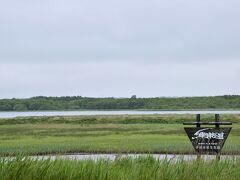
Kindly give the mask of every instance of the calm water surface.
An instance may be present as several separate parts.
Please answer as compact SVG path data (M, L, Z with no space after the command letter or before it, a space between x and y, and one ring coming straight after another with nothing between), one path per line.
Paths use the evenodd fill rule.
M197 159L197 155L184 155L164 154L74 154L72 155L61 155L55 156L57 155L36 156L31 156L31 158L36 159L46 159L51 158L49 159L53 160L57 158L63 159L80 160L96 160L94 161L101 159L115 160L117 157L121 157L123 158L127 157L131 158L146 157L150 156L154 158L155 159L162 160L166 159L167 160L172 160L174 163L174 161L183 160L188 161L195 160ZM221 160L230 160L239 159L240 157L240 156L226 155L222 155L221 158ZM202 155L201 158L205 160L212 160L216 159L216 155Z
M7 118L22 117L41 116L70 116L89 115L134 115L132 114L140 115L159 114L240 114L240 111L212 111L214 110L210 111L139 111L135 110L113 111L109 111L91 110L88 110L84 111L38 111L18 112L0 112L0 118Z

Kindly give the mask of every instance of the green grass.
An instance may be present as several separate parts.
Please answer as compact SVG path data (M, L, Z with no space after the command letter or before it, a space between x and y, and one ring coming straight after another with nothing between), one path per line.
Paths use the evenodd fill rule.
M33 154L48 154L52 153L56 154L65 153L113 153L176 153L180 154L185 153L194 153L193 149L183 129L182 121L194 121L194 116L190 115L131 115L127 116L90 116L68 117L38 117L26 118L4 119L0 119L0 155ZM231 133L222 152L226 154L240 154L240 124L235 123ZM240 122L240 115L224 115L222 121L229 121ZM211 116L207 115L202 118L206 121Z
M193 161L186 161L180 160L176 162L169 160L156 160L150 156L148 157L140 157L135 159L131 158L118 158L113 161L104 159L95 161L91 160L72 160L62 159L50 160L32 159L24 157L18 157L12 160L1 158L0 161L0 178L6 180L49 180L56 179L60 180L77 179L82 179L86 180L91 179L108 180L144 180L165 179L188 180L197 179L215 180L238 179L240 176L240 160L210 161L197 160Z
M68 116L62 117L64 116L46 117L48 116L40 117L21 117L9 119L0 119L0 125L13 124L69 124L83 124L81 125L90 124L143 124L145 123L150 124L148 123L155 124L171 124L182 123L186 121L195 121L196 119L195 115L186 114L178 115L158 115L155 114L151 115L102 115L80 116ZM236 123L240 123L240 114L224 114L226 115L221 115L221 121L230 121ZM214 116L212 115L207 114L201 116L201 121L214 121Z

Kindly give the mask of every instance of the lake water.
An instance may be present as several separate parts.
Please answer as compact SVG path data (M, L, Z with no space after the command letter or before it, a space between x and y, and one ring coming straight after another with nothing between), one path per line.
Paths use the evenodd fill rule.
M7 118L22 117L41 116L71 116L90 115L135 115L133 114L140 115L161 114L240 114L240 111L217 111L213 110L203 111L150 111L126 110L112 111L88 110L80 111L39 111L19 112L0 112L0 118Z
M36 159L46 159L51 158L49 159L53 160L57 158L63 159L80 160L93 160L95 161L101 159L115 160L118 157L124 158L128 157L131 158L146 157L150 156L158 160L164 160L164 159L173 161L174 162L178 161L179 160L183 160L188 161L195 160L197 159L197 155L184 155L164 154L73 154L71 155L56 155L36 156L30 156L31 158ZM239 159L240 157L240 156L236 155L221 155L221 160L228 160ZM216 155L202 155L201 158L205 160L211 160L216 159Z

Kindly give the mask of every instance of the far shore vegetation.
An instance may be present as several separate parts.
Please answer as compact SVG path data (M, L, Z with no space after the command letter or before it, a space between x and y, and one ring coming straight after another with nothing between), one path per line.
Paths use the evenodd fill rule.
M106 98L95 98L76 96L54 97L46 97L42 96L29 98L25 99L0 99L0 111L29 111L52 110L193 110L222 109L240 109L240 96L236 95L215 96L203 97L167 97L145 98L138 98L135 94L130 98L116 98L112 97Z

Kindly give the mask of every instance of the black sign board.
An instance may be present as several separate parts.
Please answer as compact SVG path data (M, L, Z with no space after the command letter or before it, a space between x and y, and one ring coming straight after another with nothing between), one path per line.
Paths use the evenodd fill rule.
M196 152L197 152L201 154L216 154L220 153L221 150L231 130L231 128L221 128L205 127L203 128L197 127L195 128L184 128Z

